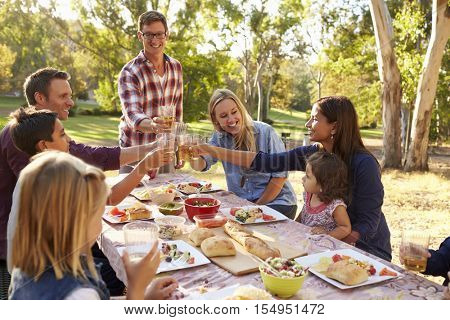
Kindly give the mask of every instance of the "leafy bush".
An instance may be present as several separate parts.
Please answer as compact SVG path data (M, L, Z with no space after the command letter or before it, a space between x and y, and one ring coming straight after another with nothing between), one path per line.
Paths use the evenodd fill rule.
M102 80L97 84L99 85L98 89L94 90L95 97L101 109L107 112L116 112L120 111L120 100L118 94L117 81L111 83L106 80Z

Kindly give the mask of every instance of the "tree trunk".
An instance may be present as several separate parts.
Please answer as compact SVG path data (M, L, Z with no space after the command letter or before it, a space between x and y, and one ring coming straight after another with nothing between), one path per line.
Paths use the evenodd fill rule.
M269 83L267 89L265 104L266 104L264 111L265 109L265 118L269 117L268 116L268 112L270 108L270 100L273 83L273 80L274 76L272 72L270 74L270 78Z
M446 44L450 35L450 8L446 0L433 0L432 17L432 30L430 40L424 62L421 76L419 80L413 117L412 134L412 142L409 148L405 168L406 171L410 171L417 170L421 171L428 170L428 153L427 153L429 137L429 133L433 103L435 98L440 67Z
M401 93L400 72L395 58L392 23L391 18L386 5L383 0L371 0L370 5L370 9L373 23L377 49L377 56L378 68L380 79L383 84L382 98L384 134L383 137L383 153L382 166L385 168L397 168L401 167L402 152L401 151L401 131L400 122L401 100Z
M264 119L264 106L265 108L263 101L263 86L262 81L260 78L257 83L258 95L258 108L257 121L263 121Z
M317 84L318 82L318 98L319 100L322 96L321 92L322 78L322 74L321 70L319 70L318 79Z

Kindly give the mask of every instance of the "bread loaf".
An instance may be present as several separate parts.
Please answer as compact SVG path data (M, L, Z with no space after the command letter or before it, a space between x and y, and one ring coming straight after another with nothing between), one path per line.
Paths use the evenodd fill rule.
M207 228L195 228L189 235L189 239L193 242L195 246L200 246L203 241L208 238L216 236L215 235L215 233L209 229Z
M344 284L349 286L356 285L365 281L368 280L368 274L366 270L355 264L350 263L346 260L342 260L335 263L331 263L325 273L326 276L332 279L334 279Z
M233 243L230 239L216 236L205 239L201 244L201 248L204 254L208 257L233 256L237 254Z

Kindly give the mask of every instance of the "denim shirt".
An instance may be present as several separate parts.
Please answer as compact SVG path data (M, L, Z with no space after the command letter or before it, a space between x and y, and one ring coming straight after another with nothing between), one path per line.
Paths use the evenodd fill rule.
M104 282L100 279L95 279L86 267L84 269L87 279L77 278L70 274L66 274L60 279L56 279L55 273L53 272L53 268L49 267L39 278L37 281L20 270L21 269L14 268L11 276L11 281L9 299L14 300L64 300L73 290L83 288L90 288L96 290L102 300L107 300L110 298L108 290ZM96 265L98 275L100 275L100 265Z
M240 197L252 201L256 201L261 197L267 186L271 178L280 177L287 178L288 172L268 173L262 173L240 167L227 162L222 162L226 176L228 190L233 192ZM285 152L284 144L271 126L262 122L254 121L253 124L254 128L255 140L257 150L267 153ZM286 180L278 196L266 205L286 205L292 206L297 204L297 200L292 186L290 182ZM209 144L220 147L230 149L236 149L233 137L229 133L215 131L210 139ZM208 156L204 156L207 165L203 171L207 171L218 160Z

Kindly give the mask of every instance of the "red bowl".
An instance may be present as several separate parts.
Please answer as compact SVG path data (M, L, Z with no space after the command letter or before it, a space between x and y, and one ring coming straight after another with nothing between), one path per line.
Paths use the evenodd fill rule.
M211 198L201 197L197 197L195 198L189 198L184 201L185 205L185 209L188 217L192 222L194 217L194 216L198 215L213 214L217 213L219 210L221 203L219 200ZM214 206L199 206L199 204L206 203L210 203L213 202Z

